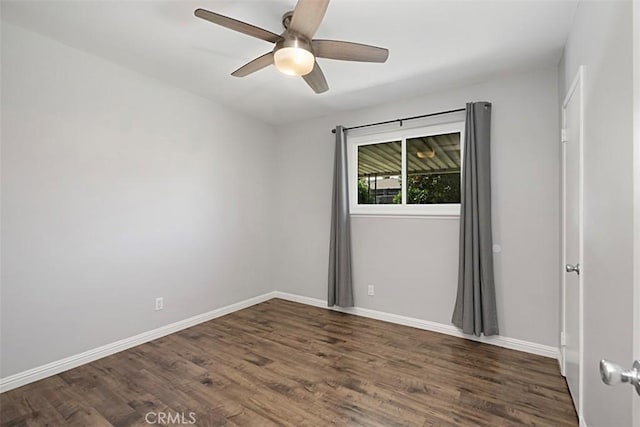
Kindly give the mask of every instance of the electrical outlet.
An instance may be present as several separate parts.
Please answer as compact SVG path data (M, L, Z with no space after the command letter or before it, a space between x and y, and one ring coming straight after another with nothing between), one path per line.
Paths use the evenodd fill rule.
M159 297L155 299L155 311L162 310L164 305L163 298L164 297Z
M368 288L368 295L370 296L374 296L375 294L374 285L369 285Z

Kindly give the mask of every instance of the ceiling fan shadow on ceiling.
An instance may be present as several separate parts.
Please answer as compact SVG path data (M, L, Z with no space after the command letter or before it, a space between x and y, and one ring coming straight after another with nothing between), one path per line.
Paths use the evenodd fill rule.
M196 9L194 13L197 17L228 28L275 44L273 50L253 60L230 74L236 77L245 77L272 64L281 72L288 75L301 76L316 93L322 93L328 91L328 85L316 58L324 58L337 60L385 63L390 52L384 48L345 41L313 39L327 9L330 0L298 0L295 9L284 14L282 20L284 31L281 35L232 18L202 9Z

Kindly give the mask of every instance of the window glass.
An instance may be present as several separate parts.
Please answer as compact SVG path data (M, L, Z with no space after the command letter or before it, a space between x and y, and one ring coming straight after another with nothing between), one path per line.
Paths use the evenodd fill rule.
M401 178L402 174L402 141L393 141L391 142L379 143L359 146L357 159L358 163L358 204L364 205L371 204L402 204Z
M460 203L460 178L461 165L460 132L421 137L407 138L406 143L407 204L443 204Z

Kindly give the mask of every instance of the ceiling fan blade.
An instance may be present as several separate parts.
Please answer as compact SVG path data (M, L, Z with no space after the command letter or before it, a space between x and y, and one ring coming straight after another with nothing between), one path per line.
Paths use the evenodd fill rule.
M316 61L313 70L308 74L303 76L303 78L307 83L314 91L316 93L321 93L326 92L329 88L324 75L320 67Z
M195 16L200 18L222 26L269 42L276 43L284 39L281 36L264 29L255 26L235 19L199 8L194 11Z
M238 69L231 74L232 76L237 77L244 77L250 74L260 70L274 63L274 59L273 52L269 52L257 58L256 58Z
M350 42L333 40L312 40L312 47L316 57L349 61L372 62L384 63L387 60L389 53L388 49L362 44Z
M296 6L288 28L288 30L298 33L310 39L312 39L318 28L326 12L330 0L299 0Z

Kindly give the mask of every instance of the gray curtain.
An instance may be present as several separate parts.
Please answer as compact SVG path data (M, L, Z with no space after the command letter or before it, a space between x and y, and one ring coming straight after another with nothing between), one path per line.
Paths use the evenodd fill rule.
M479 336L483 333L488 336L498 334L492 249L491 199L490 147L491 102L475 102L467 104L464 142L461 196L459 266L457 298L452 319L453 324L462 329L464 333Z
M342 126L336 126L336 132L332 208L330 242L328 292L328 306L350 307L354 305L351 262L351 244L348 187L346 133Z

